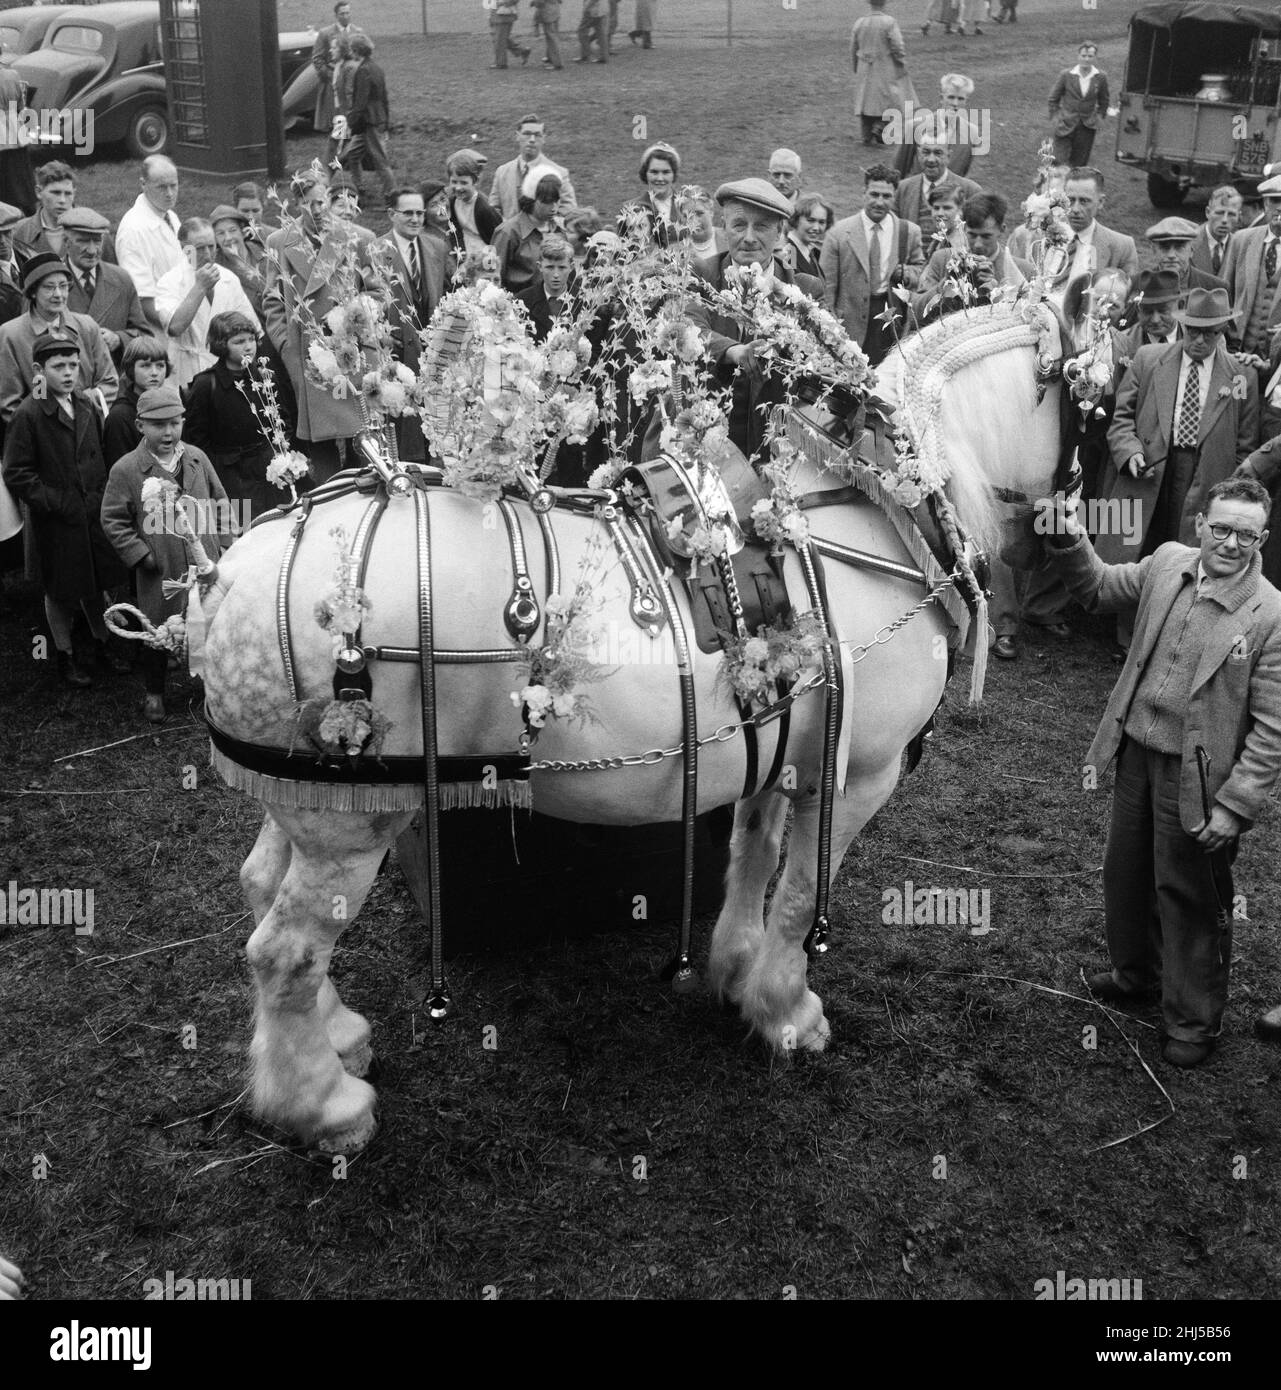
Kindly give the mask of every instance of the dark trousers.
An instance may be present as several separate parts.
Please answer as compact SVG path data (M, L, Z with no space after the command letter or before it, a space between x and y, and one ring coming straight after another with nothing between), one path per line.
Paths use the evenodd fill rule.
M559 19L542 21L542 29L545 46L545 60L557 69L562 66L562 60L559 41Z
M596 18L583 20L578 27L577 34L580 45L580 58L584 61L589 59L592 41L596 43L599 53L598 61L607 62L610 50L607 30L608 22L607 15Z
M338 157L344 171L350 175L356 184L359 195L362 183L362 167L367 163L380 178L384 199L395 185L395 175L389 160L386 144L386 128L370 126L364 130L353 134L341 146Z
M1231 951L1231 865L1237 843L1220 852L1225 910L1221 914L1212 871L1212 859L1181 826L1179 810L1180 756L1154 751L1127 737L1120 748L1103 871L1107 943L1115 978L1123 988L1136 991L1153 989L1159 981L1166 1036L1188 1042L1204 1042L1219 1035L1228 991Z
M494 46L494 65L499 68L507 68L507 52L515 53L519 57L525 57L529 50L512 40L512 29L516 21L515 17L502 17L491 17L490 21Z
M164 696L169 655L167 651L145 648L141 663L146 694Z
M869 308L868 329L862 346L872 366L879 364L894 346L896 339L893 330L880 319L886 309L888 301L888 294L879 294L870 296Z
M1088 165L1096 132L1091 128L1079 124L1068 136L1055 136L1053 140L1055 162L1076 168Z

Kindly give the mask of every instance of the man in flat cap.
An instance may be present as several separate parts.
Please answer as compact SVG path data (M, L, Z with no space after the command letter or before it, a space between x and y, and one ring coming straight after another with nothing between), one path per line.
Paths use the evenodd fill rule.
M826 235L820 255L827 304L842 321L850 338L862 346L873 366L881 361L894 343L894 334L883 319L892 286L900 280L909 291L915 288L924 269L921 230L915 223L891 211L898 176L890 166L877 163L864 171L865 194L862 211L837 222Z
M151 332L150 324L143 312L137 292L129 275L118 266L105 263L102 259L104 240L109 228L108 220L93 209L74 207L61 215L61 227L64 234L64 256L71 273L68 304L73 311L90 316L97 324L117 368L125 345L134 338Z
M1258 185L1264 207L1264 223L1240 231L1232 237L1223 265L1222 277L1227 283L1234 316L1229 332L1229 342L1239 351L1250 356L1266 376L1277 330L1281 323L1281 176L1274 176Z
M776 256L781 249L791 209L782 194L764 179L748 178L720 185L715 196L723 211L723 224L728 250L717 257L699 258L692 263L695 272L717 290L724 288L726 271L731 267L756 265L772 271L779 283L793 283L820 303L824 294L821 282L805 274L794 275ZM783 401L782 389L769 379L756 356L758 345L736 319L720 314L699 300L692 302L689 318L698 326L719 379L732 384L732 401L729 424L730 438L749 459L760 454L768 413L767 406Z
M1147 229L1145 235L1155 254L1155 269L1173 271L1178 277L1180 292L1185 295L1191 289L1227 289L1226 281L1219 276L1199 270L1192 265L1193 244L1198 230L1196 225L1184 218L1172 216L1163 219Z

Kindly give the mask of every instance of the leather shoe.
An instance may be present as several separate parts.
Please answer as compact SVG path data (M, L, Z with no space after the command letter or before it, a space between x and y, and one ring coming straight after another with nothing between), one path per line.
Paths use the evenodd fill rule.
M166 713L163 696L156 694L149 694L145 697L143 709L144 717L153 724L159 724L165 721Z
M1154 998L1157 991L1153 988L1135 991L1127 990L1118 984L1111 970L1103 970L1088 976L1086 982L1091 994L1102 1002L1134 1004Z
M1168 1064L1187 1069L1200 1065L1210 1056L1214 1046L1213 1041L1191 1042L1170 1038L1165 1041L1161 1055Z
M997 658L1008 661L1017 659L1019 653L1015 639L1007 634L996 637L992 647L992 652Z
M1072 629L1064 622L1040 626L1040 631L1057 640L1069 640L1072 636Z
M1259 1017L1255 1026L1256 1033L1261 1038L1268 1041L1281 1042L1281 1006L1280 1004Z
M77 661L73 653L59 651L57 653L57 665L60 678L66 685L80 689L91 687L93 683L92 678Z

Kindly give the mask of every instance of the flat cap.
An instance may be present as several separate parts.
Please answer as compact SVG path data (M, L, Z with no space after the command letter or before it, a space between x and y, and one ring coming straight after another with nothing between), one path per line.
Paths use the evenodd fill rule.
M1197 225L1184 218L1171 216L1162 220L1147 229L1145 236L1150 242L1167 242L1190 241L1196 237L1198 230Z
M734 201L784 219L789 219L793 211L791 204L776 188L764 179L753 177L725 183L718 188L715 195L718 204L723 205L727 202Z
M25 216L21 209L0 201L0 233L11 231Z
M183 416L185 412L180 394L175 386L163 385L145 390L138 398L136 413L137 419L162 420Z
M244 226L249 226L250 220L247 215L231 205L222 204L215 207L209 216L210 223L215 225L220 221L233 220ZM65 216L62 225L66 225Z
M1257 190L1260 195L1267 196L1276 196L1281 195L1281 174L1275 174L1260 183Z
M60 215L59 222L60 229L100 235L110 231L110 221L91 207L72 207Z
M52 275L61 274L70 277L66 263L58 256L51 253L38 253L30 258L22 268L22 290L25 295L32 297L37 286Z
M73 329L64 325L47 330L39 334L35 339L32 346L32 356L34 361L39 363L54 355L71 353L78 355L80 348L79 338Z

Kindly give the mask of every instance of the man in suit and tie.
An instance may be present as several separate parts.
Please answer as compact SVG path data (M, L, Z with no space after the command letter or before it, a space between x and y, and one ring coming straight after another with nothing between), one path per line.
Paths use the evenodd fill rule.
M103 244L110 225L107 219L91 208L73 207L61 215L61 227L64 234L64 257L71 271L68 305L75 312L88 315L98 323L104 341L117 368L125 345L137 336L150 334L151 329L132 281L126 271L102 261Z
M1243 198L1232 185L1223 185L1213 191L1207 205L1205 222L1197 231L1192 244L1191 264L1193 268L1223 278L1223 268L1231 238L1240 227L1243 207Z
M537 114L531 113L521 118L518 128L518 157L498 167L494 174L488 197L490 202L504 221L515 217L520 210L521 189L531 169L537 166L542 174L555 174L561 183L561 197L558 211L563 215L577 206L576 196L568 171L545 155L546 125Z
M1223 277L1228 283L1235 319L1229 331L1230 342L1242 353L1247 355L1262 372L1267 373L1273 337L1281 323L1281 176L1274 176L1258 185L1263 199L1265 223L1240 231L1232 237L1223 266Z
M1116 779L1102 875L1109 968L1090 975L1087 985L1098 999L1123 1005L1159 995L1164 1025L1163 1059L1182 1069L1203 1064L1220 1034L1229 989L1234 901L1231 870L1241 836L1258 819L1281 769L1281 595L1262 575L1258 550L1267 537L1268 495L1255 481L1230 478L1210 489L1199 507L1191 544L1165 544L1137 563L1105 565L1061 502L1046 504L1054 518L1046 544L1054 563L1088 611L1133 613L1135 639L1084 763L1095 785L1114 762Z
M933 231L934 221L929 202L931 193L937 188L951 188L957 193L957 206L963 206L965 199L981 191L978 184L953 172L947 165L947 139L939 132L929 132L917 144L918 160L921 172L910 176L897 184L892 209L897 216L914 223L927 234Z
M1109 89L1106 75L1094 65L1098 46L1090 40L1079 45L1077 65L1061 71L1049 96L1049 119L1053 124L1054 162L1079 167L1088 165L1097 129L1109 113Z
M265 329L286 366L297 402L297 438L304 443L317 482L324 482L339 469L347 441L362 429L362 419L355 391L339 401L327 387L311 383L305 371L310 334L336 304L337 281L355 276L363 254L352 224L330 215L327 185L323 177L307 169L294 177L293 190L300 206L297 220L268 237L263 298Z
M723 224L728 250L717 257L696 258L692 269L716 290L724 289L726 272L733 266L757 265L771 269L778 283L792 283L813 299L822 301L822 283L806 274L794 274L777 258L792 209L782 194L763 178L747 178L719 186L715 196L723 211ZM695 296L688 315L699 329L718 380L732 387L729 433L731 441L749 458L760 456L771 404L783 403L783 392L756 357L757 345L737 318L723 314Z
M395 337L395 358L417 374L420 355L419 329L427 325L445 291L447 252L440 239L424 235L425 203L420 193L413 188L394 188L388 199L391 230L371 243L368 250L369 263L391 291L389 318ZM423 462L428 458L425 440L417 417L405 415L395 421L400 457L408 461Z
M1064 195L1068 203L1068 222L1073 232L1064 268L1057 280L1051 296L1060 307L1068 284L1081 275L1093 276L1098 270L1116 268L1123 269L1132 280L1138 274L1139 264L1136 245L1132 237L1112 230L1096 219L1105 202L1104 176L1094 167L1078 167L1070 170L1064 185Z
M865 192L863 210L836 223L826 236L820 255L827 304L842 321L850 338L862 346L873 365L881 361L894 343L894 331L883 321L891 285L901 280L907 289L914 289L924 266L920 228L913 222L899 217L891 211L897 180L896 170L879 163L864 171Z
M1113 331L1113 362L1117 369L1116 383L1133 360L1140 347L1151 345L1164 346L1178 341L1181 331L1175 315L1182 296L1176 272L1167 270L1151 270L1143 272L1133 283L1131 301L1137 303L1136 321L1127 328Z
M1256 376L1227 352L1223 335L1234 316L1225 290L1192 290L1177 316L1183 330L1182 340L1172 345L1140 347L1120 387L1108 440L1115 472L1100 514L1138 521L1101 530L1095 546L1106 563L1138 560L1169 540L1192 545L1197 534L1196 516L1204 510L1210 488L1230 475L1258 444L1259 400Z

